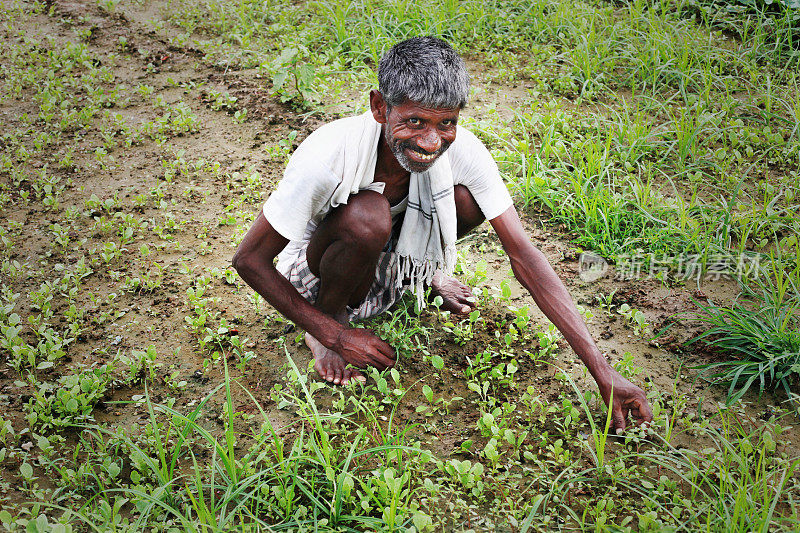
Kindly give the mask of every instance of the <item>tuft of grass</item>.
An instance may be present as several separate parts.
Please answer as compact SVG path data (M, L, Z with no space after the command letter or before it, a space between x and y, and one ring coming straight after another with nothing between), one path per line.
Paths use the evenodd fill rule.
M733 354L737 358L700 366L713 381L729 383L727 394L728 405L737 400L753 387L757 386L759 394L768 389L782 389L791 397L790 387L796 384L800 375L800 333L798 321L798 302L775 299L775 294L765 289L760 295L748 289L755 298L755 304L752 309L737 305L730 307L697 304L701 310L697 316L709 329L692 339L690 343L700 342Z

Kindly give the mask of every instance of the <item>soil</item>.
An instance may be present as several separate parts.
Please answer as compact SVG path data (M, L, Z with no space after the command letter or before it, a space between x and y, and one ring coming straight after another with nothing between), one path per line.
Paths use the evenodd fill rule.
M76 303L87 309L87 328L68 349L66 358L51 369L36 372L37 380L55 382L59 376L104 364L116 355L155 346L161 366L149 392L156 402L174 396L177 410L192 407L223 381L222 364L203 365L208 356L185 323L192 314L186 291L199 276L228 268L241 234L236 225L246 228L282 174L285 158L268 150L283 141L295 148L313 129L335 117L300 114L271 94L270 83L254 71L209 65L199 50L175 46L146 23L169 2L147 2L143 8L107 13L92 2L52 1L55 16L37 15L30 33L64 44L79 29L93 29L87 46L93 57L108 58L119 86L151 85L167 104L183 100L199 118L199 131L171 138L164 146L147 139L133 148L118 147L109 153L115 160L104 167L95 160L95 148L103 143L96 131L63 139L51 149L59 153L74 147L74 168L50 170L72 181L60 198L62 207L74 206L83 213L90 196L120 199L118 211L148 222L148 229L139 231L120 259L86 277ZM564 229L552 224L544 213L527 212L520 214L534 243L545 253L577 302L594 314L588 325L601 350L616 363L628 352L641 372L633 380L643 387L686 397L686 409L711 413L724 397L724 389L706 384L690 367L719 357L683 343L700 331L690 317L699 302L731 303L740 293L734 280L695 283L615 280L613 269L597 282L583 282L579 275L580 253ZM303 369L309 361L309 349L266 302L255 305L251 290L238 279L231 283L213 276L208 291L217 300L211 306L256 356L245 363L225 352L232 376L251 392L281 431L291 431L292 413L278 409L269 392L286 377L287 354ZM30 266L31 276L14 282L14 291L22 293L16 312L24 316L32 310L29 296L59 264L71 267L94 246L102 246L109 236L102 227L103 212L78 218L72 246L61 255L53 254L49 226L62 220L63 212L46 210L37 202L12 206L3 213L4 224L16 223L21 226L10 259ZM411 422L425 419L415 411L422 383L430 383L436 396L469 397L462 371L510 312L496 301L482 310L483 324L472 341L460 346L439 332L431 336L430 352L444 356L446 368L437 375L413 353L401 358L398 365L404 384L417 383L405 402L404 418ZM463 242L469 263L487 262L486 286L493 295L504 279L510 279L510 306L530 306L534 329L547 328L547 321L528 294L511 276L508 260L486 224ZM522 364L514 387L519 392L534 384L543 396L556 399L568 392L566 383L555 378L554 366L568 370L582 388L595 390L592 379L562 340L554 365L537 365L523 352L531 345L512 348ZM443 457L456 452L464 439L475 438L477 413L463 402L436 416L436 432L425 436ZM145 407L129 400L144 393L143 385L117 385L92 412L96 422L127 428L142 425L148 417ZM23 408L33 392L13 370L0 369L0 397L5 402L3 416L18 430L27 426ZM621 315L600 308L597 296L613 294L614 305L626 303L646 314L652 334L671 322L674 326L656 340L634 333ZM526 97L525 87L509 90L495 85L482 91L479 103L464 112L479 121L484 106L504 107L509 121L516 105ZM219 161L224 172L179 173L169 182L163 180L165 165L181 152L186 161ZM110 110L138 125L161 114L150 98L133 96L125 106ZM121 291L121 279L155 266L163 270L163 283L151 292ZM0 108L0 122L5 130L15 127L21 113L36 113L36 103L24 95L20 100L6 100ZM211 90L229 93L248 114L241 123L224 110L214 111L206 104ZM754 420L784 400L766 393L760 398L746 396L746 415ZM139 194L150 198L160 182L166 207L156 208L152 201L137 207L133 201ZM211 427L218 423L221 402L211 401L204 415ZM178 223L165 240L149 229L172 219ZM235 178L237 171L241 175L260 174L255 193ZM235 387L236 404L255 411L248 394ZM10 482L18 478L19 466L5 462L2 477ZM786 449L795 447L800 435L794 429L782 435ZM151 247L155 258L150 264L137 253L143 243ZM440 319L426 310L424 320L435 327ZM63 433L70 442L78 440L77 429ZM219 223L230 212L237 224ZM117 318L101 318L110 309L117 311ZM244 190L250 191L243 204L238 203ZM322 391L321 401L335 397ZM120 38L129 45L121 52ZM65 309L55 307L55 317Z

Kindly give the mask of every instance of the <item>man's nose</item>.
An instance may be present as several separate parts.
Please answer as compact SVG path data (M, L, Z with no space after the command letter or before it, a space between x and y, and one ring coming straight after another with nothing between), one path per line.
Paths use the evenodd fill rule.
M419 147L429 153L435 152L441 147L442 143L441 138L437 132L433 130L429 130L422 134L419 138L417 143Z

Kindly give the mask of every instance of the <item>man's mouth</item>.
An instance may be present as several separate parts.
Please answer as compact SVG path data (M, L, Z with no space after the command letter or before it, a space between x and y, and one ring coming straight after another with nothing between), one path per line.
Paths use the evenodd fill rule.
M429 162L434 160L439 155L439 151L429 154L420 152L411 148L407 148L408 152L412 154L415 158L425 162Z

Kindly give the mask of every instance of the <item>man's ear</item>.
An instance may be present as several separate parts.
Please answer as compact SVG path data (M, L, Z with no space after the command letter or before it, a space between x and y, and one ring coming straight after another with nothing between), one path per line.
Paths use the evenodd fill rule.
M376 121L381 124L385 124L387 122L388 106L382 94L377 90L374 89L370 91L370 105L373 116Z

